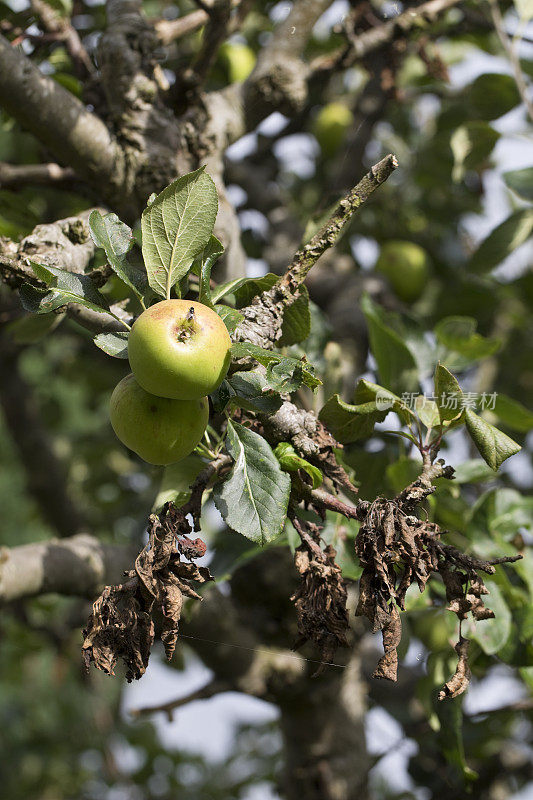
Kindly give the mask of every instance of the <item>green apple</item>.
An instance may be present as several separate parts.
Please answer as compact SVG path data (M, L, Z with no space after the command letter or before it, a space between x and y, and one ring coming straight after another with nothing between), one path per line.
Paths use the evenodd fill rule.
M190 454L202 438L209 419L209 406L207 397L198 398L193 400L178 400L158 397L148 393L138 384L133 375L129 374L118 383L112 394L110 404L110 420L115 433L122 443L135 452L147 462L156 465L168 465L180 460Z
M415 243L408 241L395 240L386 242L382 245L380 254L376 266L376 270L382 273L388 280L395 294L402 300L407 303L415 302L421 295L427 284L430 270L428 255L425 250Z
M333 102L323 107L318 114L314 122L313 128L313 132L321 148L324 155L329 156L333 155L339 148L343 141L347 131L353 123L354 118L350 108L339 102Z
M256 56L253 50L246 44L226 42L221 47L219 51L219 56L226 66L228 76L230 83L242 82L246 80L254 68L256 61Z
M211 393L218 387L226 375L230 362L231 339L224 323L217 313L201 303L178 299L159 302L144 311L135 321L128 339L128 352L131 369L137 381L146 391L161 397L188 400L202 397Z

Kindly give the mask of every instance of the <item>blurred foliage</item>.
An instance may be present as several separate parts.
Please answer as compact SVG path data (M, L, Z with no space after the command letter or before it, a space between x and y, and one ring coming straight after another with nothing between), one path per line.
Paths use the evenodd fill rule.
M394 93L372 86L372 61L312 87L311 100L295 124L281 120L278 133L259 132L251 155L229 158L228 175L241 190L240 211L248 257L268 261L281 215L297 245L310 218L323 211L375 160L393 150L402 166L360 211L336 252L350 261L350 276L362 280L374 276L374 260L363 259L362 243L378 255L391 241L408 241L425 252L432 269L422 290L408 304L409 293L385 283L383 308L366 301L366 321L397 347L388 374L377 352L363 360L368 376L399 392L425 384L439 358L460 376L461 386L475 392L497 392L502 399L485 417L525 447L503 470L497 481L461 430L445 440L443 455L458 469L455 483L442 482L428 504L431 517L450 531L449 541L489 558L524 550L524 561L497 569L486 604L497 611L496 619L478 623L467 632L475 640L471 661L475 679L481 683L497 668L512 678L521 697L533 688L533 557L527 547L533 537L533 517L530 419L533 406L533 275L531 271L531 163L512 170L502 162L515 143L531 145L531 133L513 79L500 71L498 39L488 27L458 24L452 12L434 26L439 38L431 53L446 69L430 70L417 32L407 46L396 73ZM0 658L0 727L4 733L0 766L2 796L9 800L84 800L186 797L190 800L245 798L251 785L273 782L279 754L272 730L246 729L236 737L232 758L220 765L163 747L149 721L133 724L120 714L122 683L99 675L83 676L79 664L80 629L87 611L83 602L43 597L2 613ZM97 536L118 542L141 541L144 521L161 485L162 471L148 468L118 444L107 419L107 402L111 390L127 368L95 348L89 335L63 319L53 333L36 332L37 341L21 344L20 369L34 395L56 451L68 466L70 490ZM459 700L437 708L434 691L453 671L453 644L457 636L455 617L446 610L442 587L436 580L424 597L410 592L403 653L411 646L422 655L414 698L371 687L369 704L387 709L418 748L409 761L410 776L429 798L462 798L474 770L478 775L472 797L509 797L531 781L531 711L507 709L462 717ZM370 439L348 444L340 457L353 472L363 499L393 495L410 482L420 468L406 440L388 433L389 420L378 425ZM25 476L10 433L4 424L0 427L0 500L3 544L8 546L53 537L25 487ZM0 235L19 239L39 223L73 214L93 203L82 185L67 188L32 186L0 190ZM219 55L206 87L215 90L248 71L281 4L257 1L242 28ZM335 320L313 302L311 335L290 354L305 352L323 376L328 393L308 397L317 409L337 390L352 404L354 380L348 393L340 377L350 342L331 347ZM49 159L40 144L3 113L0 117L0 161L32 165ZM257 550L241 537L226 537L207 523L215 574L226 577ZM64 47L58 42L35 47L31 58L71 92L84 93ZM328 515L325 537L336 545L346 578L357 579L359 567L350 556L357 525ZM74 0L74 25L91 53L106 20L102 2ZM180 74L200 46L197 31L167 49L164 66L170 76ZM143 5L149 17L172 19L194 10L194 3L151 0ZM333 52L343 40L331 26L322 26L307 48L311 58ZM0 3L5 23L24 30L37 20L25 4ZM346 110L330 139L316 128L334 102ZM416 796L397 791L391 778L374 782L375 798ZM309 158L288 158L294 133ZM378 103L380 114L365 126L369 97ZM252 181L233 176L232 163L241 161ZM278 187L274 205L256 185ZM484 212L497 206L497 219L487 231ZM526 53L523 69L531 76L531 57ZM512 3L501 3L513 23ZM253 175L258 164L265 173L257 182ZM337 289L342 292L345 278L339 271Z

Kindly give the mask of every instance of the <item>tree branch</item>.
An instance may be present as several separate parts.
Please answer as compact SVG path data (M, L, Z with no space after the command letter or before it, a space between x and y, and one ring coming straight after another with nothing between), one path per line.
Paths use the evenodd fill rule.
M292 291L301 284L312 267L324 252L338 241L344 228L354 214L368 199L375 190L386 181L398 166L398 160L392 153L373 166L370 170L348 194L342 199L330 218L305 246L296 253L290 266L278 283L280 287L284 287Z
M104 584L118 583L122 574L130 565L138 548L120 546L104 543L95 537L87 534L79 534L66 539L29 544L0 550L0 602L4 603L50 592L72 596L94 597Z
M169 722L173 722L173 711L190 703L198 700L207 699L224 692L230 691L234 688L230 683L214 678L198 689L186 695L159 705L149 706L130 710L130 715L136 718L147 715L161 712L165 713Z
M371 53L387 45L399 35L404 35L424 22L432 23L437 19L439 14L460 3L463 0L430 0L414 8L409 8L402 13L384 23L371 28L356 35L350 36L350 42L348 47L336 53L315 59L311 66L312 72L350 67Z
M18 366L18 350L3 338L0 342L0 372L3 376L0 382L0 402L15 446L25 469L29 491L38 504L45 520L63 537L70 536L83 528L84 522L82 514L75 504L67 489L67 473L64 465L55 454L45 428L31 388L20 374Z
M95 246L89 232L88 219L93 209L89 209L76 217L71 217L48 224L39 225L18 244L7 239L0 239L0 279L12 289L17 289L28 282L36 286L43 285L36 278L31 267L30 259L75 273L81 274L85 272L90 261L94 257ZM110 332L123 331L124 327L119 321L105 311L97 312L74 303L66 305L66 312L68 316L82 326L93 332ZM113 307L113 311L119 316L129 319L120 308Z
M187 95L189 91L197 92L207 77L210 70L216 59L220 46L227 36L230 20L231 0L215 0L207 12L208 17L204 31L201 46L190 66L179 80L181 85L178 90L178 94Z
M501 43L509 58L511 64L516 85L523 103L524 103L530 118L533 122L533 102L530 97L528 91L528 87L524 77L517 49L518 40L515 38L512 42L506 31L500 8L497 0L488 0L490 8L491 15L497 35Z
M302 55L317 20L331 4L331 0L295 0L287 18L277 26L271 38L259 53L257 63L252 73L243 86L244 111L246 119L246 128L251 129L272 112L276 110L290 117L304 106L307 96L307 81L309 68L302 59Z
M43 26L49 33L56 34L63 40L68 51L74 63L78 67L78 72L82 75L94 73L94 67L85 48L82 43L78 34L69 21L44 0L31 0L31 7L34 13L39 17L43 24Z
M0 35L0 105L24 127L33 134L63 163L72 167L79 176L98 186L102 196L117 200L125 180L126 165L123 152L105 125L97 116L86 109L82 102L52 79L42 74L21 51Z
M209 18L209 14L204 9L198 9L186 15L173 20L162 19L156 22L154 26L157 34L162 44L167 45L176 40L196 30L206 24Z
M273 287L255 298L251 305L241 310L245 318L237 328L234 337L236 341L248 341L270 350L281 336L284 311L298 296L297 290L304 280L310 270L324 252L337 242L344 228L353 215L378 187L383 184L398 166L397 158L391 154L376 164L340 202L330 218L308 243L296 253L290 265Z
M55 163L39 164L12 165L5 162L0 162L0 187L5 188L13 186L18 187L26 185L52 185L70 183L76 180L76 173L70 168L65 168Z

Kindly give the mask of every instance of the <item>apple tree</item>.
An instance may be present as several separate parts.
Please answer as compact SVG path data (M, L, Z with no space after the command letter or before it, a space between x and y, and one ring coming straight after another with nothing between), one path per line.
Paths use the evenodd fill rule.
M531 62L519 56L532 11L526 2L431 0L394 7L377 1L347 4L300 0L286 4L219 1L140 4L138 0L62 3L33 0L26 8L7 3L0 41L0 145L1 403L4 419L0 442L7 466L0 482L7 536L0 560L6 690L0 700L4 729L19 715L8 742L5 783L10 800L31 796L78 797L241 797L262 782L288 800L350 800L363 797L448 796L508 797L532 780L529 758L518 743L531 712L532 663L530 446L533 394L531 318L532 279L526 263L533 222L532 167L501 172L495 147L509 135L498 120L513 111L525 131L533 115L528 85ZM279 725L243 731L218 773L204 760L161 746L148 719L226 692L238 692L272 703L279 712ZM374 778L364 719L375 709L386 710L417 747L408 761L412 792ZM126 683L140 680L162 651L174 672L177 698L136 708L133 721L119 714ZM465 701L471 683L481 686L503 668L519 699L474 713ZM488 199L496 178L506 217L479 238L468 225ZM467 69L472 52L479 59L506 55L509 68L459 83L454 68ZM212 673L206 685L190 694L180 693L180 676L192 651ZM117 754L118 740L144 755L128 773ZM235 778L242 759L254 767L247 779Z

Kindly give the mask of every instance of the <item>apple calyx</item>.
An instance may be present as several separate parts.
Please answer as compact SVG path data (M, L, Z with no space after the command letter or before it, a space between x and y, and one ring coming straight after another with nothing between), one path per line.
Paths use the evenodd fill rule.
M191 306L184 319L177 327L176 332L178 341L183 342L189 340L196 329L196 324L194 308Z

